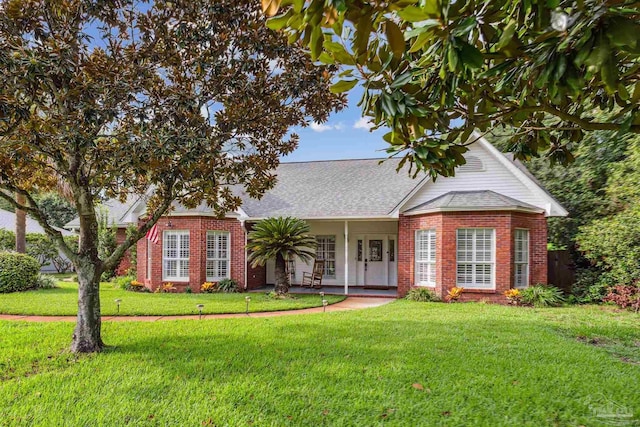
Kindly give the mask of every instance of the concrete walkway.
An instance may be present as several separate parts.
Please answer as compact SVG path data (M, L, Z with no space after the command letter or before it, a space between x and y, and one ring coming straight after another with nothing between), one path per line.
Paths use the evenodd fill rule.
M344 300L326 307L326 312L331 312L355 310L380 306L386 304L395 300L395 298L385 298L349 297ZM243 313L225 314L211 314L203 315L201 319L215 319L257 317L271 317L315 313L319 313L323 312L323 307L314 307L305 309L267 312L254 312L247 314ZM176 316L103 316L101 321L130 321L149 322L171 320L180 320L199 319L199 315L178 315ZM74 322L77 320L76 316L45 316L23 315L4 315L0 314L0 320L36 322Z

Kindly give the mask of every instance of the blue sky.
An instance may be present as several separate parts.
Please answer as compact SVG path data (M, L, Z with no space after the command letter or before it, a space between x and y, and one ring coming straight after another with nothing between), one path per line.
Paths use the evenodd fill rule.
M324 124L313 124L309 127L294 130L300 137L299 147L291 154L282 158L283 162L345 159L378 158L386 157L384 150L388 145L382 138L386 132L383 128L373 132L369 131L366 119L362 118L360 109L357 105L362 95L362 88L356 88L348 94L349 106L339 113L333 113Z

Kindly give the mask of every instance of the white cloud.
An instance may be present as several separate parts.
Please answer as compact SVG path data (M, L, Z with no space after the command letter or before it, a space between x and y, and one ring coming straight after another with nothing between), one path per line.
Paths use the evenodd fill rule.
M362 117L354 123L353 128L356 129L370 130L374 125L369 119L365 117Z
M344 124L341 122L338 123L333 125L324 123L312 122L310 125L310 127L313 131L318 132L323 132L333 130L341 131L345 128Z
M314 122L313 121L310 125L310 127L313 131L318 132L324 132L332 129L332 126L327 125L322 123Z

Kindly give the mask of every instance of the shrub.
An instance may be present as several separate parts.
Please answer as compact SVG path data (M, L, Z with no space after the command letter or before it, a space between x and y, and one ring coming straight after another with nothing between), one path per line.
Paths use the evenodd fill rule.
M531 305L535 307L546 307L559 306L564 302L564 298L562 292L559 288L553 286L540 284L526 288L521 291L522 298L521 299L523 304Z
M637 285L618 285L610 288L608 294L603 299L604 302L612 302L624 309L630 308L636 312L640 312L640 289Z
M136 280L132 280L126 285L125 289L128 291L137 292L149 292L148 288L145 287L144 284Z
M36 286L40 267L40 265L37 260L30 256L23 254L8 252L0 252L0 293L6 293L26 290Z
M514 288L508 290L504 292L504 294L507 299L509 304L514 305L521 305L522 301L522 295L520 291L520 290Z
M168 282L163 284L156 288L155 293L170 293L176 291L176 287L170 282Z
M463 287L454 287L450 290L449 290L447 295L445 298L446 301L451 303L457 301L463 293L464 289Z
M616 284L606 272L603 272L597 269L578 269L576 272L576 280L572 287L571 291L574 302L581 304L588 304L601 302L610 287Z
M129 276L119 276L121 277L116 277L112 279L113 286L116 288L122 289L123 290L127 290L130 285L132 281L136 281L135 277Z
M39 274L37 278L36 287L39 289L53 289L58 287L57 285L57 281L53 277L49 275Z
M439 297L431 290L426 288L420 287L415 287L410 290L406 295L406 299L413 301L421 302L425 302L440 301Z
M216 283L214 282L204 282L201 286L200 291L203 293L212 293L216 292Z
M216 288L218 292L229 293L235 293L239 292L239 290L238 285L236 281L232 279L224 279L220 281L217 284Z

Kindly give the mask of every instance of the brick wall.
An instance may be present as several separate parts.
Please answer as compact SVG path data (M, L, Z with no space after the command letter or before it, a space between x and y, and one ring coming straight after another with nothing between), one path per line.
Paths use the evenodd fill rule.
M178 231L190 231L190 247L189 280L183 282L171 281L180 293L190 287L193 292L199 292L201 286L206 280L206 231L228 231L230 235L230 277L236 281L241 289L244 288L244 274L245 270L244 255L244 231L240 222L235 219L217 219L209 217L175 217L170 217L171 227L168 226L169 220L163 217L158 223L159 240L158 244L154 244L143 238L138 243L138 251L137 272L138 280L145 284L150 289L155 290L159 285L167 282L162 279L162 246L163 232L167 230ZM147 279L147 244L151 251L151 277Z
M121 276L127 274L131 266L130 252L127 250L124 255L116 269L116 275ZM116 232L116 241L119 246L126 238L126 228L118 228Z
M421 229L436 229L436 285L434 289L437 295L444 297L451 288L456 286L457 244L457 228L495 228L495 290L466 290L460 300L487 300L497 302L505 302L503 292L513 286L514 268L514 231L518 228L528 229L530 233L530 284L546 283L547 268L546 259L547 231L545 214L535 214L512 212L451 212L437 213L414 216L399 216L398 295L403 297L415 283L415 247L415 231Z

